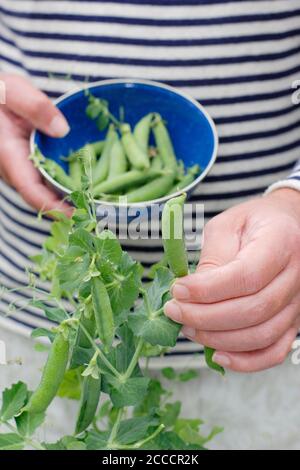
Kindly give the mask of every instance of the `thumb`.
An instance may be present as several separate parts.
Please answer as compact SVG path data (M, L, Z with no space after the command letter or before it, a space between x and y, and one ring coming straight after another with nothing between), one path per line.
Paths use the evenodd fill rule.
M4 81L6 89L6 105L10 111L21 117L32 126L53 137L62 137L68 133L70 129L68 124L63 114L59 111L45 94L36 88L26 79L20 76L14 75L3 74L0 78Z

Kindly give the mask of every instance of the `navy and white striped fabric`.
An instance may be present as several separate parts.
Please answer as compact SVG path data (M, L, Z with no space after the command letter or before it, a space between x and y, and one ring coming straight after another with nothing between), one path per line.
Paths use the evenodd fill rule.
M300 168L293 170L300 156L300 108L292 103L292 83L300 77L300 0L181 0L112 0L108 1L28 0L0 0L0 67L2 71L27 75L52 98L90 81L111 78L141 78L158 80L177 87L200 101L208 110L216 122L220 139L220 148L217 162L209 175L193 196L194 201L204 202L206 219L263 191L273 184L300 188ZM35 214L12 189L1 183L0 212L1 276L6 286L26 285L25 267L30 265L29 256L37 252L48 231L48 221L37 222ZM6 319L13 327L25 332L38 325L43 326L48 324L38 311L25 307ZM127 245L133 255L147 264L157 261L161 254L160 243L154 241L142 246ZM181 341L176 352L180 355L199 349L197 345ZM18 296L11 294L0 299L0 311L5 315L9 303ZM21 298L30 294L22 292Z

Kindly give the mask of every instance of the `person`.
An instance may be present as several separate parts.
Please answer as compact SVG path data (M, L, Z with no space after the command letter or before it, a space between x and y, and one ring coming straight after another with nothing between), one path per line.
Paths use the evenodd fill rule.
M197 272L177 281L172 290L173 299L166 304L165 313L184 326L182 332L190 341L182 340L172 362L176 364L200 348L200 343L215 348L214 360L228 369L243 372L259 371L282 363L288 355L300 325L300 169L296 165L299 158L299 107L292 103L292 85L299 76L300 65L299 12L296 0L233 1L174 0L52 1L10 2L0 0L0 77L6 88L6 104L0 106L0 164L1 182L0 209L1 283L7 287L26 284L26 267L31 265L30 256L38 251L49 230L49 221L36 221L36 210L58 208L69 214L71 210L43 181L28 159L30 133L34 127L54 137L62 137L69 131L68 124L50 99L85 83L113 77L142 78L162 81L185 91L205 105L215 121L220 138L219 156L211 172L193 196L194 201L204 202L206 221L203 248ZM47 321L33 308L27 307L1 320L2 327L27 335L35 326L47 326ZM131 246L131 253L147 265L161 258L161 248L155 245L143 250ZM0 300L1 313L6 317L10 301L27 298L25 293L3 295Z

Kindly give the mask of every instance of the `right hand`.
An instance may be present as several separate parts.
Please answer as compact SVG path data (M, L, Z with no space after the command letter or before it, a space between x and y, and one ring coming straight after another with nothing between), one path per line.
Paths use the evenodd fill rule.
M56 193L47 187L38 171L28 157L30 152L29 145L29 140L32 130L36 128L48 135L56 138L65 136L69 131L69 126L64 117L47 96L36 88L26 79L20 76L7 74L0 74L0 80L4 83L6 91L6 104L0 105L0 175L9 185L13 186L26 202L35 209L46 211L57 209L71 216L72 208L68 204L62 201Z

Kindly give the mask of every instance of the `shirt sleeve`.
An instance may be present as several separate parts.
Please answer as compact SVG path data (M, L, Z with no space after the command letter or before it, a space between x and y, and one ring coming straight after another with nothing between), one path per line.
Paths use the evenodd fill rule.
M282 188L289 188L294 189L300 191L300 159L292 171L292 172L286 179L282 180L279 181L273 184L266 190L266 194L270 193L275 190Z

